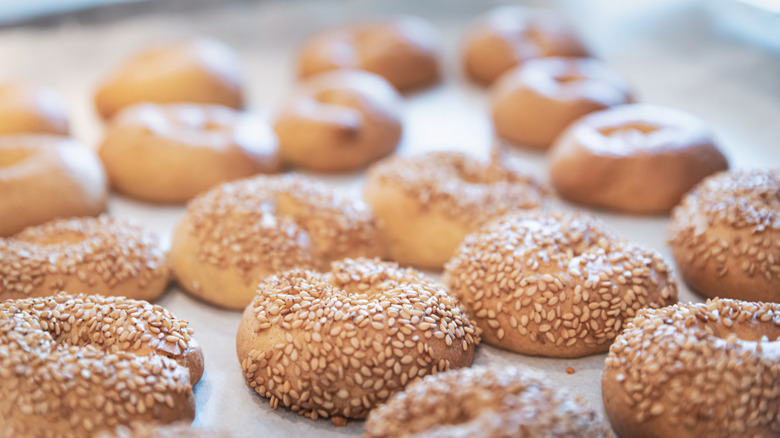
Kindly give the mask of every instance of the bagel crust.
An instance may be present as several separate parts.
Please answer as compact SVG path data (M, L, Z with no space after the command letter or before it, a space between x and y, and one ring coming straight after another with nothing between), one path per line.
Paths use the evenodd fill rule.
M281 156L286 163L309 169L328 172L355 170L393 152L401 139L402 130L400 106L400 97L390 84L380 76L357 70L339 70L310 77L301 84L298 91L292 95L274 122L274 129L279 139Z
M277 140L270 128L263 121L219 105L172 104L163 105L146 103L128 107L115 116L107 128L107 133L99 149L99 155L105 166L112 186L121 192L146 201L182 203L217 184L251 176L258 173L269 173L277 171L279 167Z
M685 282L696 292L709 297L731 298L752 301L780 302L780 169L756 169L742 171L722 172L705 179L694 188L673 211L669 232L669 241L675 260Z
M187 322L176 318L166 310L143 301L94 295L70 295L62 293L52 297L8 300L0 304L0 391L0 431L3 435L21 438L32 437L92 437L101 432L135 421L169 423L177 421L192 421L196 413L192 388L200 379L203 372L203 355Z
M557 16L548 12L515 6L502 6L493 9L473 23L467 32L463 45L463 63L466 74L473 80L488 86L504 73L528 60L543 57L588 57L589 53L567 23Z
M521 209L530 209L543 206L545 192L536 180L505 159L501 150L495 150L490 163L484 163L466 154L455 152L435 152L409 157L394 157L378 163L368 171L363 198L371 205L379 221L388 246L389 257L397 262L423 268L440 269L454 253L458 245L467 235L492 218Z
M95 97L95 104L99 115L108 120L121 109L141 102L164 103L184 103L215 104L238 109L243 108L242 82L238 58L231 48L214 39L201 37L148 48L133 55L111 73L98 87Z
M334 423L349 418L365 418L371 409L415 379L432 373L471 365L479 335L456 299L447 294L443 287L426 279L414 270L400 268L395 264L366 259L346 259L332 264L330 272L324 274L296 269L269 277L260 283L254 300L244 311L237 337L238 358L248 384L263 397L268 397L273 408L280 404L310 418L335 417Z
M727 160L714 143L706 124L694 116L671 108L640 104L619 106L587 115L573 124L556 140L550 155L550 179L557 192L567 199L587 205L625 212L643 214L668 213L692 187L709 175L728 168Z
M164 251L160 248L157 236L132 223L104 216L97 218L62 219L26 229L10 238L0 238L0 296L0 300L50 296L62 290L80 293L99 291L104 295L121 296L136 299L155 300L163 294L170 278Z
M0 83L0 135L27 133L46 133L58 135L67 135L69 122L65 101L61 95L51 88L20 82Z
M14 235L29 226L38 225L53 219L80 216L96 216L106 209L108 189L105 172L96 154L86 147L64 137L48 135L19 135L0 136L0 212L0 237Z
M530 60L502 75L491 88L491 113L496 135L520 146L538 149L547 149L570 124L586 114L618 105L630 103L633 99L629 85L600 61L592 58L559 58L555 57Z
M677 302L677 289L672 269L658 253L615 238L608 234L600 222L588 216L569 213L535 213L507 215L486 225L466 238L445 268L445 282L453 293L459 297L483 332L484 341L492 345L524 354L553 357L578 357L605 352L625 323L643 307L660 307Z
M650 438L737 437L780 437L780 339L780 305L723 299L714 299L703 303L680 304L660 309L642 309L612 346L605 362L602 384L605 409L615 429L622 437Z
M356 69L363 70L385 77L396 89L403 92L431 85L439 81L440 77L439 60L439 45L437 32L430 23L418 17L406 16L397 19L377 20L356 23L328 30L315 34L303 44L298 57L298 73L301 78L336 69Z
M295 268L319 270L327 269L331 261L346 257L379 256L384 252L371 212L364 203L338 196L326 186L294 174L280 176L261 176L221 185L193 200L174 234L170 255L172 269L179 284L193 294L213 304L233 309L243 309L255 296L258 283L268 275Z
M522 368L510 366L504 368L480 366L449 371L428 376L411 384L401 392L397 393L386 403L371 411L365 429L365 438L461 437L505 438L509 437L528 438L594 438L615 436L599 414L578 398L571 396L566 388L553 385L545 375Z

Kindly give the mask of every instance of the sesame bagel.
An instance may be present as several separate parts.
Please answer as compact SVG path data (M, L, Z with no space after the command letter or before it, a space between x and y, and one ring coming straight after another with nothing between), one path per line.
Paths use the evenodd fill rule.
M660 309L643 309L628 325L612 346L606 360L602 381L604 404L613 427L623 437L649 438L740 437L780 437L780 338L780 305L716 299L705 303L680 304Z
M686 195L681 204L673 210L669 241L675 260L684 280L692 289L705 296L731 298L753 301L780 302L780 169L756 169L730 172L722 172L705 179Z
M169 270L166 263L165 254L159 245L157 236L132 223L104 216L96 218L61 219L27 229L9 238L0 238L0 299L14 299L49 296L63 290L79 293L98 291L103 295L120 296L136 299L155 300L162 295L169 281Z
M340 70L310 77L301 84L298 91L291 96L275 120L274 129L279 139L281 156L286 163L313 170L334 172L358 169L392 152L397 146L401 138L402 129L400 107L400 96L386 80L374 74L356 70Z
M194 420L195 406L192 388L200 379L203 372L203 355L187 322L179 319L161 307L121 297L106 297L95 295L70 295L62 293L52 297L8 300L0 304L0 375L3 383L0 387L0 429L6 437L92 437L104 431L135 421L149 421L166 423Z
M592 58L560 58L554 57L530 60L502 75L491 88L491 107L493 124L497 135L517 145L538 149L547 149L570 124L588 113L631 102L633 98L628 84L601 62Z
M389 257L397 262L430 269L440 269L454 253L458 245L466 235L493 218L512 211L540 207L544 200L543 190L537 181L508 160L500 150L495 150L490 162L482 162L467 154L456 152L436 152L410 157L394 157L378 163L368 171L363 198L371 205L379 221L388 246Z
M237 56L232 49L217 40L201 37L166 44L148 48L133 55L107 76L99 86L95 95L95 103L98 113L107 120L124 107L143 102L162 103L185 103L216 104L238 109L243 107L242 84L239 62Z
M244 311L237 337L237 352L246 381L261 396L270 398L271 406L275 408L280 404L310 418L335 417L333 422L343 422L343 418L365 418L370 410L416 378L437 372L471 365L479 334L456 299L447 294L444 288L411 269L401 269L395 264L366 259L346 259L332 264L328 274L296 269L266 278L259 286L252 302Z
M524 354L553 357L577 357L605 352L625 323L642 307L660 307L677 302L677 289L671 267L655 252L615 238L606 231L602 223L588 216L569 213L544 213L538 212L506 216L486 225L466 238L445 268L445 282L462 301L483 333L483 339L489 344Z
M704 122L692 115L671 108L641 104L619 106L590 114L573 123L555 142L550 155L550 179L557 192L565 198L583 204L607 209L640 214L667 213L678 203L685 193L706 176L728 168L727 160L714 143L709 129Z
M48 135L20 135L0 136L0 212L0 236L10 236L29 226L38 225L56 218L82 216L95 216L104 211L107 203L107 185L105 172L96 154L84 146L64 137Z
M336 69L355 69L364 70L384 77L398 90L403 92L433 84L440 80L438 36L432 25L419 17L406 16L401 18L360 22L320 32L312 36L303 44L298 56L298 73L301 78Z
M589 53L572 30L566 21L551 13L517 6L502 6L493 9L472 24L464 38L462 60L466 73L472 80L486 85L490 84L505 72L531 59L542 57L588 57Z
M220 183L278 170L277 140L270 128L261 120L219 105L174 104L161 105L148 103L131 106L118 113L107 127L106 135L99 149L99 155L105 166L111 185L120 192L147 201L181 203Z
M371 411L365 429L365 438L460 437L503 438L510 437L535 438L598 438L615 436L599 414L578 398L573 397L566 388L556 386L543 374L512 366L503 368L482 366L448 371L428 376L409 385L404 391L397 393L386 403Z
M170 259L174 275L181 286L193 294L213 304L234 309L243 309L255 296L258 283L265 277L274 273L295 268L319 270L327 269L331 261L346 257L377 256L383 254L383 250L371 212L363 203L339 196L324 185L294 174L280 176L261 176L221 185L198 197L189 204L185 215L175 231L171 248Z
M46 133L60 135L67 135L69 122L65 101L61 95L51 88L31 84L23 82L0 83L0 135L24 133Z

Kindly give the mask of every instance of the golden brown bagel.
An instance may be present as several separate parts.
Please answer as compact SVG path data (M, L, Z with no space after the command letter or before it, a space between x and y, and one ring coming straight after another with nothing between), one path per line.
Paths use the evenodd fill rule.
M135 421L151 421L163 423L192 420L195 416L195 405L192 388L201 378L203 371L203 355L187 322L179 319L161 307L126 298L91 295L68 295L63 293L53 297L3 301L0 305L0 399L0 429L4 435L18 438L39 437L92 437L104 431Z
M440 77L438 62L439 52L437 32L429 23L418 17L406 16L401 18L360 22L324 31L313 35L303 44L298 57L298 75L303 78L326 71L337 69L359 69L374 73L385 78L401 92L430 85L438 81Z
M269 397L273 409L280 404L312 419L325 417L364 418L370 410L415 379L432 373L471 365L479 335L456 299L452 298L443 287L426 279L414 270L400 268L395 264L366 259L346 259L332 264L327 274L297 269L267 277L259 286L252 302L244 311L237 337L238 358L248 384L263 397Z
M28 226L37 225L59 217L90 216L98 215L105 210L107 201L107 186L105 173L97 155L87 148L68 138L48 135L9 135L0 137L0 213L0 236L11 236Z
M602 393L607 414L615 430L624 438L771 437L780 436L780 392L780 305L716 299L705 303L678 304L660 309L642 309L613 344L606 360L602 381Z
M587 115L573 124L556 140L550 155L550 176L552 184L562 197L587 205L625 212L643 214L666 213L679 202L683 195L706 176L728 168L728 162L714 143L707 126L700 120L691 115L671 108L648 105L624 105Z
M589 53L565 21L549 12L524 8L517 6L502 6L492 10L472 24L466 35L463 45L462 61L467 75L475 81L486 85L490 84L504 73L528 60L541 57L588 57Z
M356 70L340 70L324 73L307 79L290 99L275 120L274 129L279 139L280 151L284 161L297 166L320 171L345 171L360 168L392 152L398 144L402 131L400 108L400 98L395 90L382 78L373 74Z
M281 176L262 176L221 185L193 200L188 206L187 212L175 231L170 254L170 260L174 275L181 286L193 294L213 304L233 309L244 309L255 295L258 283L265 277L274 273L295 268L321 270L327 269L331 261L346 257L379 256L384 252L371 212L363 203L339 196L326 186L294 174L288 174Z
M140 102L166 103L197 103L222 105L238 109L243 107L242 86L240 68L236 54L226 45L216 40L202 37L152 47L134 54L103 80L96 91L95 102L98 113L106 120L123 108Z
M675 260L685 282L695 291L705 296L731 298L752 301L780 302L780 169L756 169L730 172L722 172L705 179L686 195L681 204L673 210L669 241Z
M75 293L99 292L104 295L129 297L133 299L154 300L160 297L164 292L170 277L164 251L160 248L157 236L130 222L103 216L96 218L60 219L26 229L10 238L0 238L0 296L0 300L47 296L66 290Z
M544 191L536 180L506 159L500 150L496 150L488 164L466 154L457 152L436 152L408 157L394 157L378 163L368 171L363 198L371 205L381 225L380 230L388 247L389 258L400 263L423 268L440 269L453 254L466 235L491 219L512 211L541 207L544 201Z
M123 110L112 119L98 153L105 166L112 186L122 193L147 201L181 203L218 184L256 174L278 171L279 163L276 137L267 125L261 120L219 105L171 104L163 105L147 103L132 106Z
M570 124L586 114L613 106L632 102L632 94L625 81L599 61L591 58L542 58L529 61L501 76L491 88L492 117L496 135L519 145L537 149L548 149L553 142Z
M371 411L366 424L364 437L369 438L458 437L505 438L509 437L528 438L598 438L613 437L609 426L597 412L587 406L581 399L573 397L566 388L555 385L543 374L512 366L503 368L478 366L443 372L428 376L411 384L401 392L397 393L386 403Z
M51 88L38 86L23 82L0 83L0 135L27 133L43 133L68 135L68 117L65 102L61 95Z
M571 213L550 213L535 212L503 216L468 236L445 267L445 282L453 293L460 298L482 331L484 341L495 346L524 354L552 357L578 357L605 352L625 323L642 307L660 307L677 302L677 289L672 269L657 252L617 239L607 233L602 223L590 217Z

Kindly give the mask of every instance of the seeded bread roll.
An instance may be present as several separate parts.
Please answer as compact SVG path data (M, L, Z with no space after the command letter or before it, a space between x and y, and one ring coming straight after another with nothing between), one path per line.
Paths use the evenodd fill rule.
M331 262L345 257L380 256L384 251L372 214L365 204L338 195L324 185L294 174L279 176L261 176L221 185L198 197L189 204L187 211L174 233L170 256L170 260L175 278L184 289L210 303L233 309L244 309L255 295L258 283L266 276L293 268L326 270Z
M238 358L248 385L264 397L268 397L273 408L282 405L310 418L332 417L335 424L345 424L344 418L364 418L370 410L415 379L432 373L471 365L479 335L457 300L448 295L444 288L410 269L401 269L395 264L366 259L346 259L332 264L330 272L324 274L297 269L271 276L260 283L254 300L244 311L237 337Z
M719 173L704 180L685 196L681 204L673 210L669 241L675 260L684 280L692 289L705 296L732 298L751 301L780 302L780 169L757 169Z
M666 213L676 205L687 191L708 175L728 168L727 160L714 143L708 128L704 122L689 114L671 108L638 104L620 106L590 114L573 123L555 142L550 154L550 179L557 192L569 200L591 206L630 213L647 214Z
M137 421L167 423L192 420L195 416L195 406L192 388L201 378L204 366L202 353L187 322L176 318L166 310L143 301L94 295L70 295L62 293L53 297L10 300L0 303L0 399L0 429L4 435L18 438L47 437L91 437L121 425Z
M277 139L267 124L258 118L217 105L173 104L162 105L146 103L128 107L116 115L107 127L106 135L99 149L99 155L105 166L112 186L119 191L133 197L154 202L183 203L218 184L262 173L271 173L279 170Z
M0 83L0 135L27 133L46 133L60 135L68 135L68 118L66 105L62 96L53 89L22 82Z
M365 429L365 438L460 437L505 438L509 437L530 438L598 438L615 437L608 424L603 421L600 415L581 400L570 395L566 388L554 386L547 376L521 367L475 367L449 371L429 376L410 385L403 391L395 394L388 402L371 411Z
M96 216L106 209L108 189L105 172L96 154L86 147L68 138L49 135L20 135L0 136L0 233L0 237L14 235L29 226L38 225L54 219L81 216Z
M242 83L239 63L237 56L229 47L217 40L201 37L161 45L146 49L133 55L111 73L99 86L95 95L95 104L99 115L108 120L121 109L141 102L164 103L185 103L216 104L238 109L243 108Z
M478 19L468 30L463 45L463 63L466 73L472 80L486 85L490 84L504 73L531 59L542 57L588 57L589 53L567 23L559 17L546 11L530 9L517 6L501 6L489 11L485 16Z
M780 305L716 299L705 303L678 304L660 309L642 309L615 341L605 362L602 385L605 409L615 430L623 437L649 438L740 437L780 437L780 394L777 389L780 385Z
M355 69L364 70L384 77L397 89L403 92L430 85L440 80L439 61L439 48L437 32L432 25L418 17L406 16L401 18L360 22L341 27L326 30L313 35L303 44L298 57L298 75L304 78L327 71L339 69Z
M482 330L485 343L524 354L553 357L578 357L605 352L625 323L642 307L660 307L677 302L677 289L672 269L658 253L615 238L608 233L600 222L590 217L571 213L538 213L513 214L498 219L466 237L454 256L445 267L445 282L453 293L460 298Z
M537 181L508 160L500 150L496 148L489 163L481 162L475 158L459 152L436 152L410 157L393 157L378 163L369 170L364 191L364 198L371 206L381 225L380 229L388 246L389 258L400 263L428 269L441 269L466 235L494 217L513 211L541 207L544 201L544 190Z
M591 58L543 58L531 60L503 74L491 88L491 113L496 135L520 146L537 149L547 149L570 124L586 114L614 106L630 103L633 99L629 86L622 78L599 61Z
M274 122L274 129L279 138L280 152L284 161L295 166L326 172L337 172L359 169L380 158L393 152L401 139L402 130L400 104L400 97L390 84L378 75L356 70L339 70L310 77L302 83L297 91L291 96Z
M103 295L128 297L133 299L154 300L160 297L166 289L170 276L165 253L160 247L158 237L132 222L102 216L98 218L61 219L27 229L9 238L0 238L0 278L0 300L48 296L53 295L62 290L78 293L99 292Z

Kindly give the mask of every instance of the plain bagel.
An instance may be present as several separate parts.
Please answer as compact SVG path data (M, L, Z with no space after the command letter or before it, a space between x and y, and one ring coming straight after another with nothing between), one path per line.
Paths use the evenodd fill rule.
M548 12L515 6L501 6L492 10L472 24L464 38L462 61L467 75L473 80L486 85L490 84L505 72L531 59L542 57L588 57L589 53L567 23L557 16Z
M288 100L274 121L274 129L279 138L280 152L285 163L313 170L333 172L358 169L394 151L401 138L402 130L400 106L400 96L386 80L374 74L356 70L338 70L310 77L305 80Z
M298 74L303 78L326 71L337 69L359 69L374 73L385 78L397 89L402 92L430 85L438 81L440 77L438 62L439 52L437 32L429 23L418 17L406 16L402 18L361 22L323 31L312 36L303 44L298 57Z
M0 135L27 133L45 133L61 135L67 135L69 122L66 105L63 97L53 89L24 82L9 82L0 84Z
M701 120L689 114L671 108L638 104L619 106L587 115L570 126L556 141L550 154L550 179L557 192L565 198L585 205L638 214L666 213L679 202L685 193L706 176L728 168L727 160L714 143L708 128Z
M160 45L145 49L135 54L125 61L104 79L97 89L95 96L95 103L98 113L107 120L124 107L143 102L162 103L187 103L216 104L238 109L243 107L243 87L238 59L232 49L217 40L201 37Z
M0 236L10 236L29 226L40 224L56 218L98 215L106 209L108 191L105 172L96 154L84 146L68 138L49 135L9 135L0 137L0 219Z
M256 117L219 105L173 104L166 105L147 103L131 106L121 111L110 122L98 153L105 166L111 185L118 191L139 199L156 202L182 203L218 184L262 173L270 173L279 170L277 139L267 124Z

